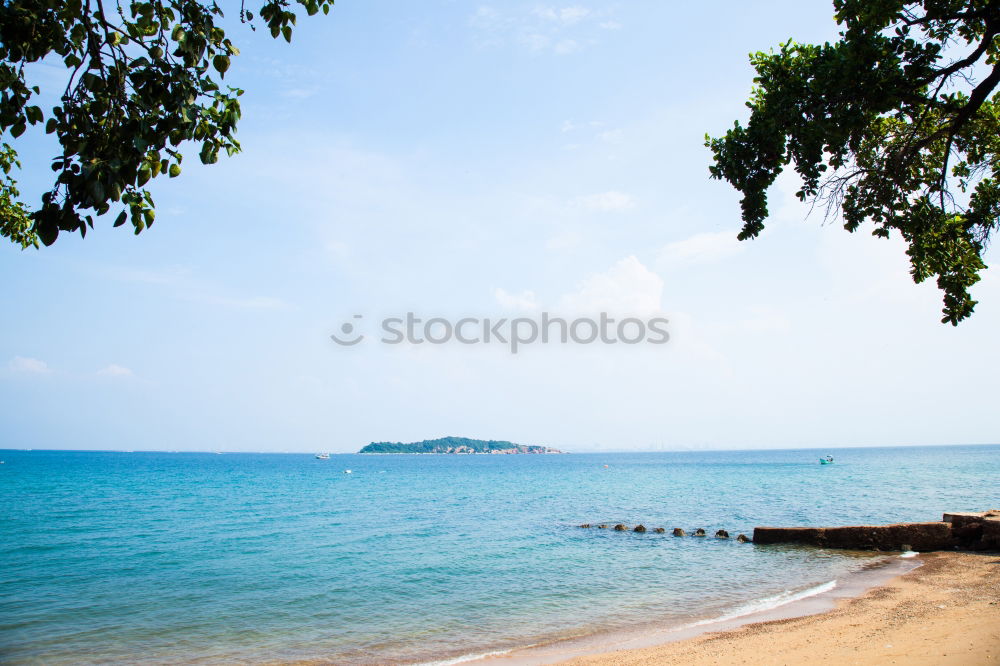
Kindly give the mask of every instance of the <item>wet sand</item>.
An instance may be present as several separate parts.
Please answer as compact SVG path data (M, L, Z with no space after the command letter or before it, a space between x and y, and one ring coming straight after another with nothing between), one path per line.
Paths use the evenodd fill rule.
M865 665L902 664L925 665L951 664L965 666L1000 665L1000 553L933 553L920 556L924 566L870 589L860 597L840 600L834 609L821 614L749 624L734 630L704 634L697 637L655 646L579 657L561 663L576 666L692 665L783 664L856 664Z

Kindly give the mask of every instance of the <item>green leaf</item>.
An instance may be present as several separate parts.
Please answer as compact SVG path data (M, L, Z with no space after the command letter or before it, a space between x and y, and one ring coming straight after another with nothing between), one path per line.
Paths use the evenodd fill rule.
M285 26L280 30L286 42L290 43L292 35L292 28L289 26Z
M172 164L169 169L169 177L174 178L180 175L181 171L181 167L177 164Z
M213 59L213 66L220 74L224 75L230 66L230 57L223 55L216 55Z

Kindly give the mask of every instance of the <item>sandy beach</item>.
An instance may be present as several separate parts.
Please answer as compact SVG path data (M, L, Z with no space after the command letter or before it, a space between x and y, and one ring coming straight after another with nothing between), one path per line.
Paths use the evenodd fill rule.
M725 665L748 664L908 664L925 665L952 664L966 666L1000 664L1000 553L933 553L920 556L924 566L872 589L858 598L841 600L835 609L818 615L750 624L731 631L704 634L695 638L642 649L621 651L576 658L562 663L577 666L619 666L644 664Z

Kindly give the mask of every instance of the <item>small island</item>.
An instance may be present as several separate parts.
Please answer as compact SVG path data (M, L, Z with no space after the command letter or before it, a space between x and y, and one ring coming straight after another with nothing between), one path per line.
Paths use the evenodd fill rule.
M410 443L392 442L373 442L360 449L359 454L557 454L565 452L544 446L517 444L508 441L480 440L461 437L445 437L436 439Z

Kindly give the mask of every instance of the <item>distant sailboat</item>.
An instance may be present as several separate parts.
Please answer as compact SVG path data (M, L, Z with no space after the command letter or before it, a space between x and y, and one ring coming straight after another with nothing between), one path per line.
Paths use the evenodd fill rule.
M317 453L315 456L316 459L329 459L330 457L331 456L327 453Z

